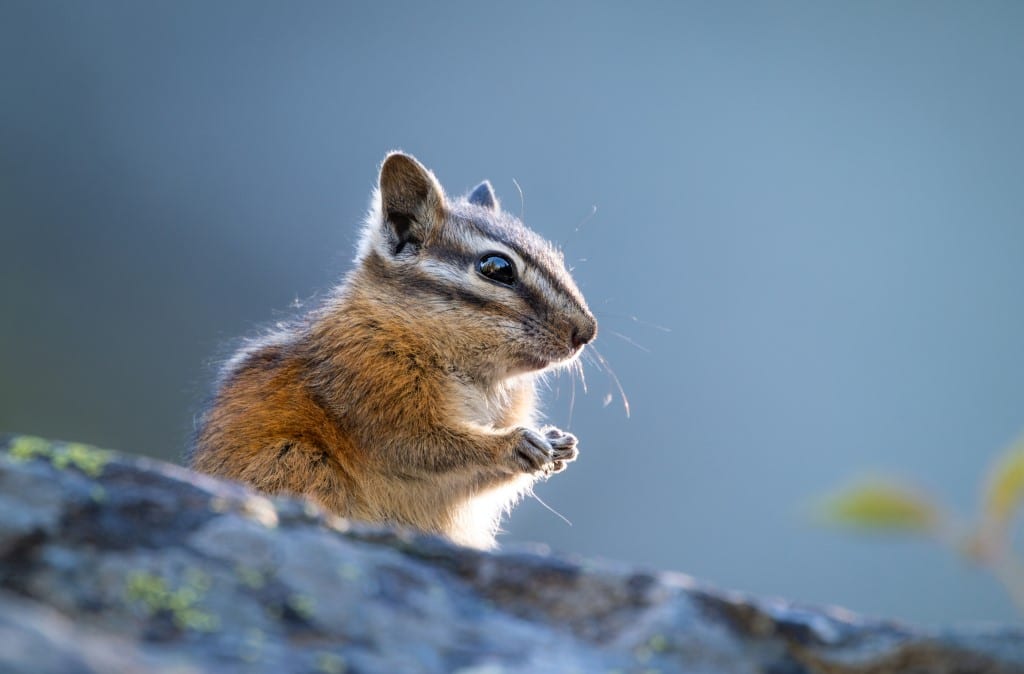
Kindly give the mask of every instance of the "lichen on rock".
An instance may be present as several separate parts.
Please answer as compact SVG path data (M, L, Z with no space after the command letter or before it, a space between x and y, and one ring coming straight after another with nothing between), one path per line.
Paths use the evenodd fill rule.
M658 573L595 561L580 562L538 551L480 552L405 531L362 526L323 515L298 500L274 499L164 463L73 444L12 435L0 438L0 672L321 672L325 674L384 672L543 673L582 672L776 672L781 673L1024 672L1024 631L1012 628L934 633L862 618L847 612L758 599L714 589L682 574Z

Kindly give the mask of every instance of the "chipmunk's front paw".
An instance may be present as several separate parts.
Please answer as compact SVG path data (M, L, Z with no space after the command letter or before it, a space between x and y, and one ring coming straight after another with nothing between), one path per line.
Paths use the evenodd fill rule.
M515 450L515 461L520 470L530 473L539 472L546 474L556 473L565 469L567 463L576 459L578 455L576 436L553 427L547 427L541 432L526 428L516 429L519 440Z
M554 449L551 443L540 433L530 428L519 428L516 432L518 436L518 443L515 448L514 459L521 470L525 472L550 471L554 460Z
M561 430L555 427L547 427L542 431L552 447L553 453L553 465L550 472L559 472L565 469L566 464L577 459L579 453L577 447L578 443L577 437L572 434Z

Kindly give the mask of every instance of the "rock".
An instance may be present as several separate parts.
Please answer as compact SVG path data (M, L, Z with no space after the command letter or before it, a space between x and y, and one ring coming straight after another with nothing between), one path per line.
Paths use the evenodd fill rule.
M460 548L429 536L357 525L323 515L301 501L268 498L173 465L72 444L11 435L0 439L0 672L320 672L326 674L372 672L547 673L675 672L742 673L1024 672L1024 631L1011 628L930 633L897 624L867 620L841 610L803 607L715 590L681 574L655 573L604 563L572 561L540 551L482 552Z

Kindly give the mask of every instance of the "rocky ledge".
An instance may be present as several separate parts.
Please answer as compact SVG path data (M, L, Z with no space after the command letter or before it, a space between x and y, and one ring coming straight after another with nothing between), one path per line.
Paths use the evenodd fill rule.
M840 610L805 607L715 590L685 576L562 558L539 551L484 553L460 548L431 537L355 525L322 515L297 500L274 499L161 462L24 436L0 436L0 672L193 672L450 673L770 672L776 674L922 672L1024 672L1024 631L1014 628L930 633L895 624L867 620Z

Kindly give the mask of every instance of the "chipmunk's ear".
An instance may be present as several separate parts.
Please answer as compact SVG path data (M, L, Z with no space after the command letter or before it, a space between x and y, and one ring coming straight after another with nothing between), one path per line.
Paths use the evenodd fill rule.
M393 152L386 157L382 165L379 178L379 191L381 203L381 213L386 229L385 233L395 255L407 245L418 245L429 239L432 231L442 223L445 216L446 204L443 189L431 172L411 156L400 152Z
M485 180L474 189L470 194L468 198L469 203L477 205L495 211L499 210L499 202L489 181Z

